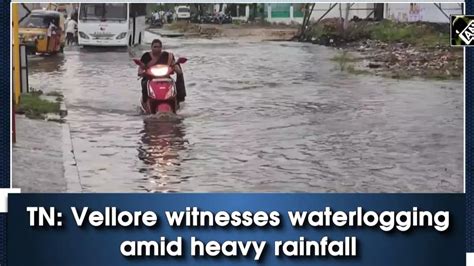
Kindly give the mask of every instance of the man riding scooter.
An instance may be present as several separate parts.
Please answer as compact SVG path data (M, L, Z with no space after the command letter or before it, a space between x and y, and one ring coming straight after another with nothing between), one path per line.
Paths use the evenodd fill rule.
M186 93L183 72L179 64L176 64L175 59L173 54L162 50L162 42L158 39L153 39L151 46L151 51L143 54L140 60L146 68L156 65L160 64L164 65L173 66L174 70L177 75L176 82L177 98L178 102L185 102ZM148 79L143 75L145 70L142 68L138 68L138 75L143 77L141 82L142 92L142 99L143 103L146 103L148 96L147 85Z
M151 26L160 27L163 25L162 17L161 16L159 12L160 11L156 11L152 13Z

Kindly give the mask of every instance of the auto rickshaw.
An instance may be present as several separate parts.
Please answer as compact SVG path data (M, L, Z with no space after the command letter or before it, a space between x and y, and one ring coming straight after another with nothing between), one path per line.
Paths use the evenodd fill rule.
M27 51L30 54L51 54L62 53L65 45L65 27L64 23L65 19L62 13L56 11L44 10L33 10L30 15L21 22L19 32L20 42L26 45Z

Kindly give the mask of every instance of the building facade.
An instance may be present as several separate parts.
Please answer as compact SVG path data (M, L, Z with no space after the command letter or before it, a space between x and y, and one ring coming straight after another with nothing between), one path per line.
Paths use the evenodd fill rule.
M387 3L382 5L374 3L353 3L349 9L349 19L356 17L362 19L369 18L373 19L377 17L396 21L407 22L421 21L439 23L449 23L449 16L453 14L463 14L463 5L460 3L442 3L438 4L432 3ZM304 4L279 4L264 4L264 19L270 22L283 23L302 23L304 11ZM347 5L346 3L341 4L329 3L317 3L314 8L311 17L311 21L316 21L323 17L326 18L332 18L345 17Z

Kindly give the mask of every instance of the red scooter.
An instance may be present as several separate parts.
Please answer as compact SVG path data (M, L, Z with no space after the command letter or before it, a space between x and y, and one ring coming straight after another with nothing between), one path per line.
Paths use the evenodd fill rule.
M142 112L146 114L169 113L176 113L179 108L179 105L177 97L177 92L175 80L170 76L174 74L174 67L160 64L152 66L147 68L139 59L133 59L134 62L140 67L145 70L142 75L148 79L147 85L148 99L145 103L142 98L140 99ZM187 58L178 58L176 65L177 64L182 64L186 62Z

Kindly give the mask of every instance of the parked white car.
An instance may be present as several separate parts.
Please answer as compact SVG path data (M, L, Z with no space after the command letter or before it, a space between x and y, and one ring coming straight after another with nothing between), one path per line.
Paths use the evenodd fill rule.
M190 8L187 6L178 6L176 9L176 17L178 20L183 19L190 19L191 15Z

